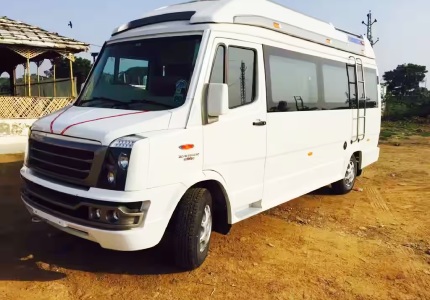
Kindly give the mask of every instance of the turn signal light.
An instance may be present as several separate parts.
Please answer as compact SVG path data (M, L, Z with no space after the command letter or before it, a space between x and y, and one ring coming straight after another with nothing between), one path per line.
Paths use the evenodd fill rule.
M184 145L181 145L179 148L182 150L189 150L194 148L194 145L192 144L188 144Z

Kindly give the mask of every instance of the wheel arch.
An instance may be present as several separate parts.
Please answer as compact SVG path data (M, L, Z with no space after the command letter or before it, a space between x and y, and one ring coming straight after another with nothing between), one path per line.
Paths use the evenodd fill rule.
M232 213L230 199L224 178L218 173L211 170L203 171L203 176L194 177L194 180L183 183L184 187L180 192L177 198L178 200L170 208L170 219L167 226L168 228L178 207L185 194L192 188L204 188L208 189L212 196L213 204L213 230L221 234L226 235L228 234L231 228Z
M227 192L222 183L216 180L211 179L200 182L191 187L206 188L210 192L212 196L213 206L213 230L221 234L227 235L231 228L231 207Z

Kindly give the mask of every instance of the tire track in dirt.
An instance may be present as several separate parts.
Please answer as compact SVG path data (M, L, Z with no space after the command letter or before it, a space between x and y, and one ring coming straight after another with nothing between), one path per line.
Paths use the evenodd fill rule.
M406 266L402 269L405 271L406 276L409 276L413 278L415 284L420 288L417 290L425 292L430 285L430 281L422 271L416 268L411 259L404 259L404 256L403 258L399 258L406 262L405 265ZM413 250L414 249L407 248L403 246L398 247L398 248L402 255L409 257L413 256L415 254ZM424 300L428 299L429 295L421 294L423 295L419 295L419 299L423 299Z
M423 278L423 274L417 269L412 260L408 259L405 260L404 257L410 257L415 254L413 250L400 245L397 248L400 252L402 256L401 260L406 261L403 269L405 276L413 278L416 285L419 286L419 290L425 290L425 287L428 286L428 281ZM377 211L387 212L390 216L394 217L387 203L381 193L375 188L371 186L366 187L367 196L371 203L372 207ZM420 295L421 299L425 299L425 295Z
M368 199L370 199L372 207L377 210L381 210L385 211L390 212L390 210L387 203L381 194L378 190L371 186L369 186L366 188L366 192Z
M422 270L418 269L414 263L414 259L405 259L406 256L410 258L416 254L413 249L404 247L403 245L399 245L396 243L400 253L402 257L398 259L400 259L406 263L402 269L406 277L413 278L413 283L417 286L419 291L426 291L426 289L430 284L430 279L424 274ZM380 192L377 188L370 186L366 186L366 195L370 201L372 207L374 208L375 212L379 212L383 213L386 212L390 216L394 218L394 216L390 209L388 204ZM428 295L427 295L422 292L418 299L428 299ZM417 192L417 189L413 189L412 188L413 192Z
M420 299L427 300L429 296L428 294L425 294L428 286L430 286L430 278L419 269L414 262L415 261L412 257L416 255L415 251L411 248L406 247L397 243L395 248L399 250L401 257L398 258L405 262L403 269L406 277L413 278L414 285L418 287L417 291L421 291L422 294L418 295ZM369 186L367 189L367 196L368 196L372 206L375 210L380 211L387 212L390 216L394 218L394 215L390 209L388 204L380 192L376 188ZM419 189L415 188L411 188L407 189L404 189L400 191L392 190L388 192L395 193L397 197L399 194L399 192L407 195L411 192L418 192Z

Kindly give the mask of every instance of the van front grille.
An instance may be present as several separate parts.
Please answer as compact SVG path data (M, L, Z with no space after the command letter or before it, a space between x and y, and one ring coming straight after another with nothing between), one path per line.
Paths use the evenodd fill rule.
M28 156L28 160L27 164L29 168L44 175L52 178L56 180L88 187L95 187L103 162L107 147L91 143L79 142L32 133L29 141Z
M30 139L29 148L29 163L34 167L41 170L44 170L51 173L78 179L86 179L90 173L94 156L94 152L63 147L62 146L52 145Z

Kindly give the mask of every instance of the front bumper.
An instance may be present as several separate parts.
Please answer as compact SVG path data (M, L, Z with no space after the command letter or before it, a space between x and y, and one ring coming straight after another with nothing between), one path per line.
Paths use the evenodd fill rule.
M103 230L73 223L53 216L31 206L23 200L24 203L32 216L36 216L44 221L60 230L78 237L98 243L102 248L120 251L136 251L151 248L157 245L161 239L160 232L164 232L163 222L153 223L147 225L147 226L135 229L122 231L115 231Z
M84 190L68 185L58 183L46 178L42 177L25 166L21 170L21 175L24 180L50 190L54 193L61 193L69 197L89 200L93 203L100 203L114 206L126 206L133 203L146 203L150 202L150 206L143 208L145 215L141 222L134 226L124 227L127 229L120 229L104 228L83 222L82 221L58 214L58 211L52 211L29 201L23 193L22 200L31 214L45 221L49 224L67 233L98 243L103 248L120 251L136 251L151 248L157 245L161 240L178 201L183 193L185 188L182 184L178 184L133 192L123 192L95 189ZM62 199L58 202L67 202L67 199Z
M50 189L34 183L24 178L24 187L22 190L21 197L26 203L39 210L59 218L64 219L79 224L102 229L117 230L125 230L135 228L141 226L143 222L150 205L150 201L140 202L119 203L102 201L95 201L91 199L75 196ZM118 219L113 219L113 212L117 215Z

